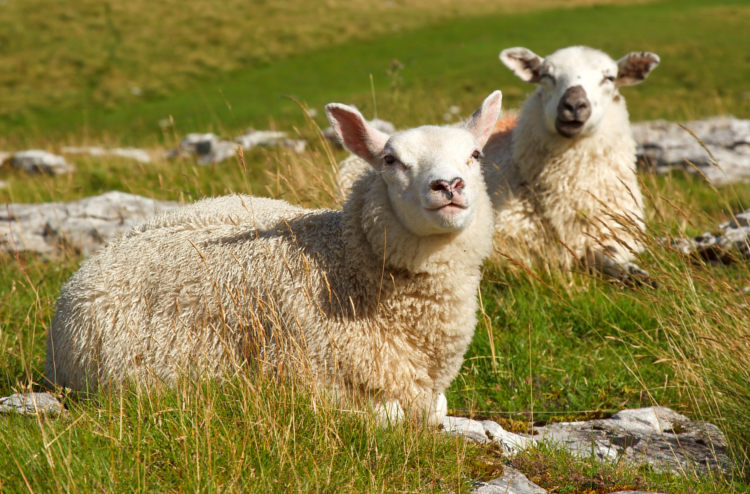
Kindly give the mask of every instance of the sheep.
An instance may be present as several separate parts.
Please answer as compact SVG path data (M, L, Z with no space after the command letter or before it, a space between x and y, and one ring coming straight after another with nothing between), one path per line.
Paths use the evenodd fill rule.
M235 216L220 213L229 198L210 199L194 205L192 212L161 217L111 243L87 260L63 287L48 335L45 371L48 383L84 392L128 381L143 385L159 381L172 385L180 375L220 377L234 364L254 369L297 368L337 396L350 398L356 403L370 403L381 418L394 420L407 416L433 424L440 423L448 410L444 392L459 370L476 325L477 297L483 260L491 253L494 216L478 159L500 111L501 92L493 92L461 128L420 127L388 136L369 126L359 112L345 105L329 104L326 114L347 148L370 163L373 170L356 182L342 210L296 208L284 202L255 198L246 202L265 211L264 227L254 227L251 214L234 200Z
M636 175L636 145L630 129L628 111L618 88L641 83L660 62L658 55L647 52L632 52L616 62L602 51L582 46L560 49L544 59L525 48L509 48L501 52L499 59L521 79L539 85L523 106L515 128L493 134L484 149L483 170L496 214L495 249L507 256L528 263L557 258L564 268L579 261L610 276L625 280L653 282L645 271L631 261L644 250L639 238L645 227L642 195Z
M494 132L484 148L483 171L496 213L495 249L500 255L529 264L545 265L552 261L567 269L575 262L581 262L608 275L627 281L644 281L654 285L647 272L631 261L644 250L636 233L644 230L643 201L635 172L636 144L631 134L625 101L618 88L642 82L659 63L659 56L649 52L631 53L616 62L599 50L578 46L561 49L544 60L525 48L509 48L500 54L501 61L523 80L540 85L526 103L518 116L510 114L498 121ZM368 164L356 156L350 156L339 165L338 184L340 196L345 197L354 180L367 170Z

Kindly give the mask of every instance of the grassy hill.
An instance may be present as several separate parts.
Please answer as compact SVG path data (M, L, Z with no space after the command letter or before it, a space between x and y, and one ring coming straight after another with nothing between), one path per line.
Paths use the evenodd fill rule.
M71 157L79 171L64 177L29 177L3 168L0 202L67 201L115 189L162 199L192 201L204 196L244 192L276 197L311 206L339 206L332 191L332 166L314 128L287 94L320 111L314 122L323 127L322 105L332 101L355 103L368 117L374 113L370 82L373 75L378 114L401 127L445 121L443 115L455 104L466 117L492 89L503 89L505 108L515 108L530 90L498 62L500 49L524 45L543 55L571 43L600 47L616 58L632 50L651 50L662 56L662 63L645 84L624 90L633 119L685 119L728 113L750 119L750 37L750 2L737 0L670 0L653 2L418 0L372 3L359 0L315 2L290 1L76 2L6 0L0 8L0 151L40 146L54 151L67 144L140 145L166 150L189 131L213 131L230 137L248 126L294 129L312 144L303 156L276 149L254 149L246 154L247 168L234 161L205 168L188 159L137 165L120 158ZM716 266L683 258L657 241L662 235L699 234L750 205L750 184L714 189L696 178L677 173L663 177L641 174L646 195L649 247L642 263L660 282L660 289L622 286L585 273L529 272L487 262L481 291L482 315L461 373L448 391L452 413L492 417L515 431L527 427L530 419L546 421L602 416L622 408L658 404L719 424L728 435L740 465L730 478L680 477L616 465L606 472L612 486L637 485L671 493L748 492L747 453L750 449L750 382L747 340L749 265ZM296 384L236 376L222 384L186 381L173 390L109 390L89 399L68 398L71 414L65 420L0 419L0 492L24 491L469 492L471 479L489 478L503 468L496 451L474 447L409 424L390 430L379 429L369 416L343 411L323 395ZM0 396L39 386L47 332L60 286L81 263L81 254L69 249L59 258L0 254ZM545 450L530 463L558 472L557 493L598 492L570 471L603 476L604 467ZM158 125L171 117L175 126Z
M369 75L373 75L381 116L404 126L438 120L450 105L459 105L465 113L494 88L503 89L507 107L517 106L529 89L498 62L498 51L509 46L526 46L544 55L564 45L583 44L600 47L616 58L636 49L658 52L664 61L646 85L625 90L634 119L686 119L730 112L740 117L750 115L750 96L744 83L750 76L750 60L743 26L750 16L748 2L737 0L714 2L687 0L508 13L524 3L472 1L445 5L410 2L364 7L357 2L323 7L290 1L287 8L276 8L276 2L258 5L190 2L182 9L171 3L114 2L109 9L84 2L74 7L52 1L42 21L24 9L15 15L30 25L24 30L8 25L4 31L0 102L0 138L7 143L89 138L96 140L104 135L127 144L160 139L159 122L172 116L181 132L196 130L236 131L250 125L265 127L271 119L286 126L303 122L297 106L282 97L290 94L318 109L330 101L354 102L367 113L372 111ZM394 58L404 65L396 77L386 74ZM4 8L30 9L32 3L12 2ZM249 55L263 48L268 55ZM402 102L391 107L394 97ZM69 32L68 23L78 28Z

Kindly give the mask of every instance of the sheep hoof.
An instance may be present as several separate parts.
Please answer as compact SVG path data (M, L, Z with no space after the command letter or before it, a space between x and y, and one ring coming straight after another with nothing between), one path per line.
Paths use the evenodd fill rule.
M399 402L397 401L390 401L390 402L378 404L375 408L375 412L381 426L394 425L404 419L404 412Z
M637 265L629 262L623 266L624 270L620 278L625 283L632 286L648 286L655 289L658 288L658 283L654 278L650 276L648 272Z

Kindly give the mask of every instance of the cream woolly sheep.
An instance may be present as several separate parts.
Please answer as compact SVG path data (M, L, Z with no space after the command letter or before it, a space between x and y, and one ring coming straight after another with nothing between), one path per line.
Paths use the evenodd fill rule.
M217 377L232 364L259 366L307 363L306 372L339 394L373 401L381 413L397 417L404 409L432 424L442 421L447 406L443 392L458 372L475 327L481 262L491 253L493 214L478 161L479 151L489 137L500 108L501 94L495 91L461 129L422 127L387 136L370 127L356 110L335 103L327 107L328 116L345 145L376 169L356 183L342 211L296 209L281 201L252 199L252 206L265 210L266 227L254 228L245 207L233 202L236 218L216 212L234 199L222 198L197 203L190 212L162 217L112 243L88 260L63 288L48 336L46 377L53 384L84 390L129 379L144 384L158 379L171 384L180 372L204 372ZM272 220L274 206L280 213Z
M631 53L616 62L603 52L590 48L578 46L562 49L543 59L525 48L509 48L500 53L500 60L522 80L539 85L521 109L517 125L512 130L494 135L485 147L484 173L496 213L495 249L511 257L529 262L539 258L548 259L557 257L565 267L579 260L609 275L625 279L635 275L637 279L648 281L647 273L631 262L644 249L637 237L644 228L643 202L636 174L636 144L631 133L625 101L618 91L620 87L641 83L659 63L659 56L649 52Z

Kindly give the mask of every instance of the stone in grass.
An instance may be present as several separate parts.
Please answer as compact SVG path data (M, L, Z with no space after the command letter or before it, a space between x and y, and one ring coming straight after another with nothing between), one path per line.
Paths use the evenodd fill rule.
M78 147L68 146L61 149L62 154L87 154L96 157L101 157L113 155L128 159L132 159L141 163L151 163L152 161L151 157L148 151L136 148L118 148L108 149L100 147Z
M487 483L481 483L475 486L471 494L547 494L547 491L531 481L519 471L509 466L504 466L504 471L502 476Z
M503 447L503 449L511 454L524 450L534 445L535 441L533 438L519 435L505 430L496 422L489 420L484 420L481 423L487 436L493 441Z
M742 257L750 258L750 210L738 214L730 221L719 225L721 233L714 233L708 232L695 237L671 239L670 245L685 255L700 257L711 263L718 264L728 264ZM666 243L666 238L660 240Z
M167 201L161 201L117 191L111 191L100 195L66 203L12 204L0 209L0 250L19 252L27 251L48 254L55 254L63 244L67 244L81 250L84 255L90 255L102 246L105 242L130 229L150 216L176 208L180 204Z
M298 154L304 153L307 143L304 139L289 139L286 132L276 131L260 131L250 128L244 134L235 138L235 142L240 144L244 150L248 150L258 146L271 147L284 147L289 149Z
M581 457L594 457L602 461L623 461L637 465L648 464L656 469L683 474L698 472L729 472L733 466L728 456L726 439L716 425L700 421L693 421L665 407L649 407L635 410L622 410L609 419L551 424L534 428L536 439L567 450L572 454Z
M11 413L18 413L24 415L38 414L53 415L58 415L64 412L64 407L54 396L45 392L43 393L36 393L14 394L8 397L0 398L0 413L4 414Z
M64 157L40 150L28 150L15 153L11 161L11 165L15 168L30 174L36 174L43 173L53 175L61 175L73 172L76 169L66 161Z
M482 424L477 421L462 417L456 417L448 416L443 419L442 425L445 432L454 436L461 436L466 439L482 443L489 442L489 439Z

